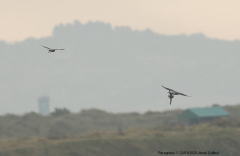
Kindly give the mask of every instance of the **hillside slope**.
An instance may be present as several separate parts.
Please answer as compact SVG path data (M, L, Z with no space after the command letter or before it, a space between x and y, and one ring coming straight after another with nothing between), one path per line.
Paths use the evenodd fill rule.
M219 155L226 155L231 156L238 155L240 143L239 127L237 128L225 127L225 128L217 126L204 124L198 126L183 128L185 127L174 127L171 129L166 129L163 127L159 127L154 129L144 130L138 130L134 129L125 131L123 135L120 135L115 132L102 133L94 132L84 135L71 137L57 140L50 140L42 138L2 141L1 140L0 155L7 155L12 156L16 155L21 156L38 156L42 155L61 156L73 155L96 156L94 155L103 156L119 155L143 156L147 155L152 156L158 155L158 151L165 152L175 152L174 155L181 155L175 153L178 152L192 151L197 152L219 152Z
M50 100L51 108L60 107L66 107L73 111L77 112L82 109L96 108L114 112L128 112L132 111L143 112L150 110L155 111L161 111L179 108L198 107L208 106L214 103L218 103L222 104L239 102L239 88L240 84L239 80L240 72L238 69L240 63L238 59L240 56L240 43L238 40L234 41L227 41L207 38L202 34L195 34L190 36L182 35L168 36L155 33L148 29L144 31L136 31L132 30L128 27L117 27L113 28L110 24L99 22L82 24L77 21L73 24L59 25L54 28L52 36L38 39L30 38L18 43L8 44L3 41L0 42L0 63L1 67L0 78L0 93L0 102L1 113L18 113L29 112L37 109L37 98L41 95L50 95ZM192 96L191 98L177 96L170 107L166 91L160 86L163 85ZM53 48L65 48L65 51L58 51L54 53L48 54L46 49L39 45L44 45Z

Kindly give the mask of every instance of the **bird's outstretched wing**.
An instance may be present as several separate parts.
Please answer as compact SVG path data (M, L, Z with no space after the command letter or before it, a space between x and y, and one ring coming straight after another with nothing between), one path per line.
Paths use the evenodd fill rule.
M183 96L192 97L187 95L186 95L182 93L174 91L176 92L173 94L177 95L181 95Z
M174 95L180 95L184 96L191 97L191 96L186 95L182 93L176 91L166 87L162 86L164 88L168 90L173 92Z
M162 86L164 88L170 91L172 91L177 92L169 88Z
M179 95L191 97L182 93L177 92L176 96L178 94Z
M54 50L66 50L64 49L51 49Z
M48 49L52 49L47 47L41 45L43 47Z

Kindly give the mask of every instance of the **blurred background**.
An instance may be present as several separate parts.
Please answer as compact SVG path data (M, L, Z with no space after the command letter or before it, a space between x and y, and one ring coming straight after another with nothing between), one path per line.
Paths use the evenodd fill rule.
M28 154L49 155L54 148L67 149L68 155L81 155L74 142L84 139L116 139L131 138L132 142L126 147L121 145L127 142L110 141L103 145L111 144L113 149L104 152L102 145L83 155L110 155L118 153L127 147L131 147L126 155L154 153L157 155L158 151L189 150L223 151L230 156L239 152L232 147L237 147L240 142L235 140L239 129L239 100L240 72L239 68L240 46L240 18L239 1L215 0L210 1L204 0L199 1L185 0L180 1L150 0L115 0L111 1L83 0L19 1L0 1L0 67L0 155ZM189 120L180 121L180 116L187 110L193 108L212 108L212 106L221 108L229 114L227 117L217 111L213 116L205 114L195 116L197 123ZM168 94L162 85L193 97L175 96L171 106L169 103ZM187 143L180 147L176 146L169 146L174 143L175 134L179 137L177 141ZM66 50L50 53L42 45L52 48L62 48ZM72 140L73 144L61 144L62 139ZM148 139L145 141L136 143L134 138ZM14 145L8 139L18 139ZM206 136L205 140L199 140L200 136ZM84 146L90 143L80 141ZM31 154L30 147L36 144L33 149ZM194 139L186 140L191 135ZM142 145L147 148L136 148ZM228 133L236 135L229 137ZM51 147L56 143L57 139L57 146ZM214 139L212 134L216 134Z
M1 7L1 36L0 47L1 55L0 62L2 67L0 72L1 80L0 84L1 114L12 113L21 114L32 111L37 111L37 97L44 95L51 97L51 112L56 107L66 107L74 112L89 108L98 108L113 112L129 112L133 111L144 112L149 110L156 111L169 110L179 108L210 106L215 103L222 105L239 103L238 93L239 77L238 62L240 44L238 38L238 10L234 9L239 2L235 1L228 2L210 1L193 2L184 0L180 3L176 1L143 1L139 2L134 1L116 1L112 2L102 1L53 1L49 2L39 1L34 2L26 1L21 2L5 1ZM188 98L179 96L175 97L171 107L167 96L167 91L160 86L165 86L194 97ZM49 54L41 45L53 48L63 48L67 50Z

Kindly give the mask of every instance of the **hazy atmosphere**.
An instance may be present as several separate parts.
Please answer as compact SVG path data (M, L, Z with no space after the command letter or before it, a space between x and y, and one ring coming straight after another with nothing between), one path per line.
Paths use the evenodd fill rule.
M0 2L0 67L0 156L121 156L192 155L210 155L233 156L240 155L240 99L239 95L240 81L240 15L240 0L203 0L199 1L187 0L91 0L69 0L33 1L27 0L17 1L9 0Z
M2 2L6 5L1 5L2 14L0 50L1 54L1 93L0 97L1 103L1 114L10 113L22 113L32 111L37 111L37 98L42 95L50 96L51 111L56 107L66 107L76 112L84 108L98 108L113 112L125 112L134 111L143 112L149 110L155 110L159 111L180 108L209 106L215 103L222 105L240 103L238 89L240 72L237 70L240 47L238 28L240 24L235 18L239 10L235 8L238 1L210 1L201 1L195 2L184 0L180 2L176 1L132 1L100 1L72 1L67 3L63 1L52 1L46 6L43 1L33 2L27 1L14 5L9 1ZM175 97L171 106L167 97L167 91L160 86L163 85L192 96L191 98L181 97ZM64 48L67 50L49 54L41 45L53 48Z
M50 36L52 33L52 28L60 23L73 23L73 21L78 20L84 23L91 21L100 21L110 23L114 26L128 26L133 29L142 30L149 28L155 32L168 35L183 34L191 35L197 33L202 33L211 38L214 38L230 40L240 39L240 35L239 31L240 23L239 16L240 12L239 8L240 4L240 0L200 0L196 1L190 0L170 0L115 0L72 0L68 1L64 0L44 0L38 1L23 0L21 1L9 0L7 1L1 1L0 10L1 10L0 19L1 19L0 40L5 40L9 42L21 41L29 37L37 37L37 38Z
M225 104L234 104L239 102L238 93L239 80L240 72L236 69L240 64L238 60L240 47L240 41L231 41L212 39L207 38L204 34L194 34L189 36L183 35L175 35L171 36L158 34L153 32L149 29L142 31L134 31L129 27L118 27L112 28L111 24L99 22L90 22L86 24L81 24L78 20L73 23L75 24L59 25L55 27L51 36L39 39L29 38L23 41L17 43L11 44L1 41L0 47L2 56L0 61L2 66L1 75L1 112L4 113L10 112L17 113L32 111L37 111L37 97L44 95L49 95L51 108L58 107L66 107L73 111L78 111L83 108L98 108L113 112L117 112L136 111L141 112L149 110L155 110L159 111L180 108L209 106L214 103ZM178 96L175 97L171 106L167 97L168 93L161 85L169 87L192 96L189 98ZM65 51L58 51L54 53L47 53L47 49L40 46L39 44L54 48L65 48Z

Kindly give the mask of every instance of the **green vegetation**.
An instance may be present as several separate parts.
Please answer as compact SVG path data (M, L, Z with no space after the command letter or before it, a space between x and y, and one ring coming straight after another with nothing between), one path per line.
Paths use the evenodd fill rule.
M220 153L220 155L226 155L231 156L238 155L240 143L239 127L221 127L214 124L202 124L200 125L187 127L179 126L175 126L171 127L167 126L159 126L155 128L138 130L139 129L130 129L123 131L124 135L119 135L117 131L105 132L99 132L95 131L89 132L83 135L76 135L56 140L44 138L29 138L13 140L0 140L0 156L2 155L35 156L65 156L69 155L73 156L77 155L92 156L98 155L99 156L125 155L138 156L146 156L144 155L152 156L157 155L158 151L170 151L168 152L177 151L215 151Z
M148 127L148 128L155 127L158 125L174 125L178 124L178 117L182 111L180 110L161 112L153 112L149 111L143 114L135 113L121 113L115 114L96 109L84 110L78 113L71 113L66 109L55 109L50 116L43 116L33 112L20 116L10 114L6 115L0 117L0 138L13 138L38 137L49 137L53 139L58 139L55 137L64 137L79 134L83 134L93 130L102 131L113 131L119 129L119 126L123 130L130 128L135 128L140 129Z
M7 156L33 156L64 156L69 155L73 156L77 155L92 156L98 155L99 156L124 155L139 156L144 155L157 155L158 151L168 152L183 151L215 151L220 152L220 155L238 155L240 143L240 119L238 113L240 109L239 105L235 106L228 106L224 107L233 117L220 119L211 123L204 123L199 125L189 126L184 126L179 123L177 118L182 112L182 110L169 111L163 112L147 112L143 114L135 113L121 113L115 114L95 109L83 110L79 113L71 113L66 109L57 109L49 116L42 116L33 112L20 116L9 114L0 117L0 155Z
M70 114L70 110L69 110L66 108L61 109L63 108L55 108L55 111L51 113L51 115L56 117L61 116L66 114Z

